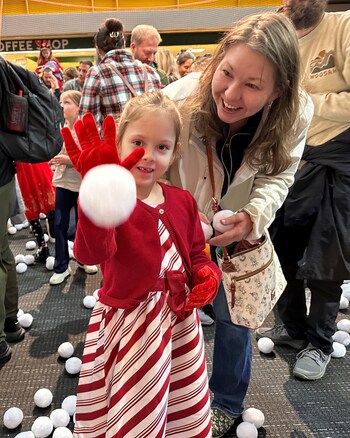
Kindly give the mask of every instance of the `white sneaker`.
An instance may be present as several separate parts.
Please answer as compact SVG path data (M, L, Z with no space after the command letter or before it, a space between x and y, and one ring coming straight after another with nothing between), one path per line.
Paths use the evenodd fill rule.
M201 309L197 309L200 320L202 325L205 326L209 326L213 324L214 324L214 320Z
M96 274L98 271L98 269L96 265L86 265L79 263L78 262L78 266L81 270L82 269L88 274Z
M61 273L55 273L50 277L49 282L52 285L57 285L62 283L67 277L71 275L71 270L68 266L68 269L65 271Z

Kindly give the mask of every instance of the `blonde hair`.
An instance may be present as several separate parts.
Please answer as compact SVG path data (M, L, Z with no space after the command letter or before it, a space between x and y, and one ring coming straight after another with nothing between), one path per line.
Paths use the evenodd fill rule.
M157 40L157 44L159 44L162 40L160 35L156 28L150 25L143 24L139 24L141 25L138 25L132 30L130 42L137 44L135 45L141 44L143 40L150 38L154 38Z
M155 56L155 60L159 68L164 71L167 75L173 76L179 79L180 78L174 56L170 50L165 48L160 48L157 52Z
M246 17L240 20L234 29L223 37L201 77L198 91L186 101L185 108L187 115L191 117L197 130L205 136L211 139L216 140L222 136L225 124L218 118L217 109L212 93L212 80L218 66L228 51L236 45L243 44L258 52L271 62L276 72L276 81L275 88L279 91L279 95L272 104L267 117L256 138L248 147L245 153L245 159L249 166L270 175L276 175L288 168L291 162L289 146L293 132L293 126L299 113L299 95L298 91L299 73L299 52L298 43L295 31L290 21L282 15L277 13L263 13Z
M118 124L118 135L117 144L120 145L124 136L126 130L129 124L136 121L146 114L160 112L167 115L173 121L175 130L175 143L174 154L177 154L179 147L179 140L182 127L182 123L181 116L174 102L158 90L153 92L148 92L137 96L128 101L120 117ZM144 129L148 129L146 125Z
M82 94L80 91L74 90L68 90L61 93L60 99L64 98L68 98L72 100L73 103L79 107Z

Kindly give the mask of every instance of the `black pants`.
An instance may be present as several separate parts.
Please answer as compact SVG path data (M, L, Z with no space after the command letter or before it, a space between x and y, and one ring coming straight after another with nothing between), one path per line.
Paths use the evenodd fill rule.
M302 261L312 227L312 220L307 226L300 226L286 227L282 225L283 218L275 220L270 230L276 251L280 259L283 271L287 281L287 286L277 304L278 313L290 336L296 339L305 339L328 355L332 352L332 336L335 330L335 322L339 309L339 304L341 293L341 281L329 281L309 279L297 279L298 263ZM309 314L307 314L305 291L305 280L311 292L311 302Z

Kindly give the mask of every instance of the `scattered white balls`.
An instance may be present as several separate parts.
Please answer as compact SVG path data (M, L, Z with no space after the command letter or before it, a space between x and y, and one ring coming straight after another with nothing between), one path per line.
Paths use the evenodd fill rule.
M224 233L234 227L235 226L231 224L229 225L225 225L221 223L221 220L229 217L235 214L233 211L229 210L222 210L214 214L213 221L213 228L221 233Z
M342 344L337 342L333 342L332 347L333 345L333 352L331 353L331 357L334 358L340 358L345 356L346 354L346 347Z
M69 342L63 342L58 348L58 353L60 357L65 358L69 358L73 355L74 351L74 349L73 345Z
M35 261L35 259L33 255L31 254L29 254L24 256L24 263L27 265L33 265Z
M242 417L244 422L248 422L254 424L257 429L263 426L263 425L265 421L265 417L262 411L258 409L252 407L247 409L243 412Z
M49 237L48 234L44 233L44 237L43 235L44 239L44 241L47 243L49 241Z
M16 272L19 274L21 274L27 271L27 265L23 262L16 264Z
M32 250L36 248L36 242L34 241L30 241L26 242L26 246L25 244L27 250Z
M343 295L342 294L340 300L339 304L339 308L340 310L344 310L348 308L349 306L349 300Z
M258 346L259 351L265 354L269 354L273 351L274 347L274 343L270 338L266 337L263 337L259 339L257 344Z
M341 319L337 324L337 329L345 332L350 333L350 320L345 319Z
M72 438L73 436L72 432L66 427L58 427L56 430L55 428L52 438Z
M213 229L211 225L206 223L202 221L201 222L201 226L205 237L205 241L207 241L212 237L213 233Z
M6 428L10 429L14 429L20 425L22 423L23 419L23 412L20 408L16 407L12 407L5 411L3 418L3 423Z
M24 312L22 309L19 309L17 313L17 318L18 318L25 313Z
M344 346L348 346L350 343L350 334L344 331L339 330L337 331L336 331L332 337L333 341L343 344Z
M46 269L49 270L53 270L54 268L55 258L53 256L49 256L48 258L47 256L46 263Z
M68 248L69 248L73 249L74 243L73 241L68 240Z
M24 255L23 254L19 254L15 256L15 262L16 264L21 263L25 263Z
M15 438L35 438L34 434L32 433L34 432L29 431L25 431L23 432L22 432L16 435Z
M15 224L14 226L16 229L18 231L22 230L24 228L23 225L24 224Z
M75 258L74 253L72 248L68 248L68 252L69 256L70 259L74 259Z
M93 293L93 297L97 300L95 301L99 301L99 293L100 289L96 289Z
M342 291L342 295L350 301L350 283L343 283L345 284L341 285Z
M53 395L51 391L49 389L45 388L40 388L42 389L37 390L35 394L34 395L34 401L36 405L37 406L41 408L45 408L51 405L53 399Z
M131 173L123 167L113 164L108 164L95 167L87 172L80 187L79 197L80 201L80 206L88 218L97 226L105 228L112 228L121 224L127 220L133 211L136 205L136 186L135 181Z
M52 422L48 417L42 416L36 419L33 424L31 428L32 431L35 437L36 438L45 438L49 436L52 432L53 430L53 426Z
M77 398L76 395L72 395L68 396L63 400L61 405L62 409L66 410L71 417L75 414L76 408L76 402Z
M61 408L62 409L56 409L52 411L50 415L50 419L53 423L53 427L56 428L62 427L64 428L68 425L70 421L70 417L67 411Z
M237 438L257 438L258 436L258 431L254 424L247 422L243 422L238 425L236 431Z
M65 363L65 367L66 371L70 374L76 374L80 372L82 363L81 359L77 357L70 357Z
M22 328L27 328L31 327L31 326L33 322L33 317L31 314L27 313L24 313L18 317L18 321Z
M11 235L16 234L17 230L14 226L9 226L11 227L8 227L7 231L9 232L7 233Z
M94 307L96 303L96 298L92 295L88 295L84 297L83 301L83 305L87 308L89 308L89 309Z

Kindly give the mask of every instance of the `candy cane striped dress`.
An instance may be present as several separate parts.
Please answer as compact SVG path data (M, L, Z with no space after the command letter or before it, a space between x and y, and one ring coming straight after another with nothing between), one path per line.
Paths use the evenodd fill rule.
M86 338L78 389L76 419L74 438L161 438L165 437L188 438L211 438L210 404L203 335L197 312L193 312L183 320L179 319L168 306L165 294L160 291L151 291L146 300L133 310L115 309L98 302L92 313ZM166 270L184 270L182 260L176 249L164 224L160 220L158 226L162 249L162 261L160 277L164 277Z

